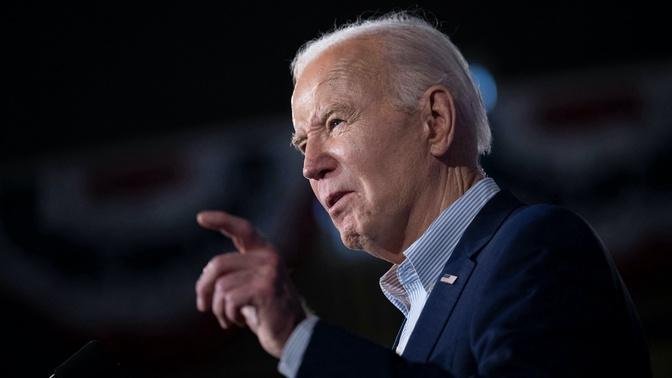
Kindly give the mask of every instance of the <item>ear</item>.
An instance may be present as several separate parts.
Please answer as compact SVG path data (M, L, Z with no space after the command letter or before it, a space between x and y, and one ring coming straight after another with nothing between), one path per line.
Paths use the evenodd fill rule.
M447 153L452 144L455 133L455 110L453 98L448 89L442 85L434 85L426 90L423 96L422 118L424 126L428 132L428 137L427 141L432 155L436 157L442 157Z

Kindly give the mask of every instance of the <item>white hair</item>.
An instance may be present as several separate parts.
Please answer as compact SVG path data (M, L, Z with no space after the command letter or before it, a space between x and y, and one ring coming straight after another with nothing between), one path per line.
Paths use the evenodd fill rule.
M392 65L394 88L402 106L413 109L417 108L419 98L431 85L442 84L450 90L455 102L457 123L472 128L479 154L486 154L490 151L491 141L491 134L485 109L478 88L474 83L468 70L468 64L460 52L446 35L426 21L405 12L396 12L378 18L362 20L347 24L306 43L300 48L291 64L292 75L295 83L307 65L317 57L331 47L355 37L372 36L380 37L385 46L383 53L387 62Z

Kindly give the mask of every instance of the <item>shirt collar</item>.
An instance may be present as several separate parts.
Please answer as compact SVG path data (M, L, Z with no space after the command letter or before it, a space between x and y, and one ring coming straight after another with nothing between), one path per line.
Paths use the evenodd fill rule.
M413 270L420 280L427 293L431 291L443 268L466 229L481 209L500 189L492 178L484 178L479 181L448 207L434 220L423 234L403 252L406 258L402 263L393 265L380 279L380 286L386 296L398 307L392 297L407 303L407 298L398 298L403 292L403 287L397 279L397 271Z

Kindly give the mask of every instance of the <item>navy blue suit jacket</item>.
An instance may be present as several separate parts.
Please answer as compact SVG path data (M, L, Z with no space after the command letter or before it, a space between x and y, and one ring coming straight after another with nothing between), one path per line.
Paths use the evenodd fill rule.
M487 203L467 229L441 273L458 276L453 284L436 282L402 356L322 321L317 322L298 373L299 377L592 377L600 376L651 377L648 352L634 307L609 255L591 228L575 213L550 205L524 205L506 191L501 191Z

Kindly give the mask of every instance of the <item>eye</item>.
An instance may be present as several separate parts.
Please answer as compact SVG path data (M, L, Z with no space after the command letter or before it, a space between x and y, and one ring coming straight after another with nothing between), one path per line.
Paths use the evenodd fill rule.
M330 130L335 128L346 121L337 118L333 118L328 121L328 127Z

